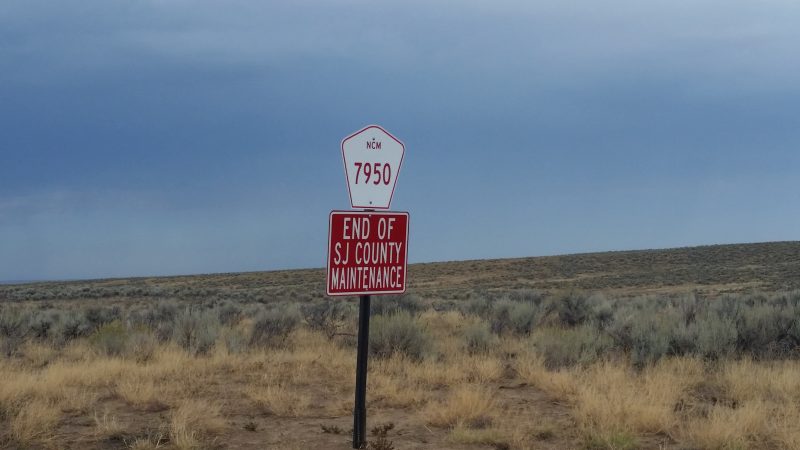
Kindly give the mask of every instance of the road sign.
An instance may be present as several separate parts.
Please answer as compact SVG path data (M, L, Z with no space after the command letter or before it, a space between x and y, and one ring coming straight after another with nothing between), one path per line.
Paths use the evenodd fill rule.
M339 295L358 295L404 293L406 288L407 249L409 216L407 212L343 211L332 211L330 215L329 229L327 273L327 294L332 296Z
M379 126L375 125L370 125L347 137L342 141L341 146L346 177L352 207L368 209L389 209L402 162L405 148L403 143Z

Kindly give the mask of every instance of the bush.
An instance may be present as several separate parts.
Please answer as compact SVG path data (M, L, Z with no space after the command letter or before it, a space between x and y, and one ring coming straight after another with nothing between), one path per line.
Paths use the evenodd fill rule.
M520 289L509 293L509 299L516 302L524 303L528 303L532 304L537 307L541 305L545 297L544 292L538 290L532 289Z
M725 317L721 318L713 314L709 314L704 318L695 322L697 337L697 342L696 353L704 358L716 360L733 354L736 350L737 332L734 322L730 319Z
M228 301L223 304L219 309L218 316L219 316L219 320L222 325L234 325L238 323L241 319L241 308L237 305L233 303Z
M106 324L110 323L121 318L121 310L118 306L110 307L88 307L84 315L86 320L90 326L91 330L95 330Z
M131 333L130 334L127 341L125 355L140 363L146 362L152 359L158 344L156 337L151 333L146 330L138 330Z
M69 311L63 318L58 328L58 333L62 343L65 343L78 338L86 336L90 333L91 329L90 326L83 316L83 315L76 311Z
M372 318L370 326L369 346L370 354L381 358L385 358L397 353L403 354L413 359L421 359L429 350L431 341L428 335L419 323L406 311L388 316L377 316Z
M302 317L298 309L294 305L277 307L262 313L255 319L251 332L250 341L250 345L255 346L279 346L285 344L289 335L300 323Z
M555 301L556 309L560 323L566 326L572 327L582 324L590 318L591 314L591 306L587 296L581 293L571 292L559 297Z
M492 301L487 296L478 296L472 295L467 302L462 305L461 309L464 314L470 315L474 315L479 317L488 318L491 313L493 305Z
M91 345L101 353L108 356L118 356L122 355L126 348L128 339L128 334L126 329L120 321L114 321L103 325L99 328L90 336L89 341Z
M596 328L587 325L566 329L549 329L535 335L533 339L533 345L544 358L545 366L551 369L569 367L579 364L583 365L591 363L599 359L612 348L613 344L610 338L601 334Z
M2 337L2 353L7 356L12 356L17 353L29 330L28 326L30 321L31 315L29 311L25 309L17 307L5 307L0 310L0 337Z
M0 310L0 335L9 338L20 338L24 336L27 330L27 327L30 321L30 312L18 307L5 307Z
M498 334L503 334L509 332L521 335L529 334L534 328L539 313L538 309L533 303L523 302L517 302L509 300L500 300L493 305L492 313L491 330Z
M763 305L745 309L736 320L737 346L743 352L748 352L755 357L762 358L785 357L792 349L792 344L800 344L792 335L792 331L800 315L800 310L794 307L781 307Z
M170 324L174 323L178 316L179 310L177 303L173 300L168 300L166 301L162 301L157 304L154 314L153 319L156 324L161 323L166 323Z
M327 300L320 302L312 303L304 306L302 310L306 322L311 329L323 332L329 338L333 338L339 331L350 323L355 317L355 309L352 304L344 302Z
M652 315L643 317L634 323L631 329L631 359L634 366L638 368L642 368L646 365L655 363L670 352L673 331L678 323L669 316Z
M226 351L230 354L239 354L244 352L247 348L249 341L249 336L246 330L240 326L236 327L227 327L221 331L221 337L223 343L224 343Z
M372 298L370 315L388 315L400 312L406 312L412 315L415 315L424 309L421 299L417 296L413 294L396 295L378 296Z
M51 337L52 329L58 324L60 317L59 312L49 310L47 311L40 311L35 313L32 318L29 324L31 336L36 339L45 340Z
M463 333L464 345L467 352L471 354L488 353L496 343L497 339L491 332L489 326L485 323L478 323L468 326Z
M604 330L608 328L614 321L614 308L611 302L610 302L603 297L598 297L595 303L593 301L592 313L591 311L593 321L599 329Z
M217 337L219 326L219 322L217 316L211 311L201 311L196 309L188 308L177 316L174 327L173 336L174 340L183 348L194 355L206 354L213 347Z

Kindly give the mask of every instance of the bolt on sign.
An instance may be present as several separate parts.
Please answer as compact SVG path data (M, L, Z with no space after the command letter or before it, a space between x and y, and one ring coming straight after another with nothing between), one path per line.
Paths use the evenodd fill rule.
M370 125L343 139L341 146L347 184L352 208L377 209L389 209L397 179L404 155L404 144L378 125Z
M327 294L332 296L343 295L391 294L405 293L406 286L408 226L409 216L407 212L332 211L330 215L327 284Z

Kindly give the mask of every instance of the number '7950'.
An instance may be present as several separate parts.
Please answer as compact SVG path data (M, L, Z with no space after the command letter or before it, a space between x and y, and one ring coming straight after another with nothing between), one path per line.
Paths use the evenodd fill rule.
M362 173L364 177L363 184L369 184L371 179L372 184L377 185L381 183L388 185L391 179L391 167L389 164L381 163L355 162L354 164L357 169L355 184L360 184Z

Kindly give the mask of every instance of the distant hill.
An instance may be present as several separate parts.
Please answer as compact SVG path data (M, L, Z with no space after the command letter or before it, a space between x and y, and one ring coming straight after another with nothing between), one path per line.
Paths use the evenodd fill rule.
M414 264L409 267L409 292L431 298L464 298L473 292L527 289L554 290L574 289L607 291L617 294L638 294L692 291L711 296L723 293L755 290L776 291L800 289L800 241L764 243L719 245L656 250L623 251L523 258L445 262ZM203 298L240 298L265 301L319 298L324 297L324 269L299 270L184 276L38 283L0 286L0 300L49 300L91 298L126 299L168 298L188 299Z

